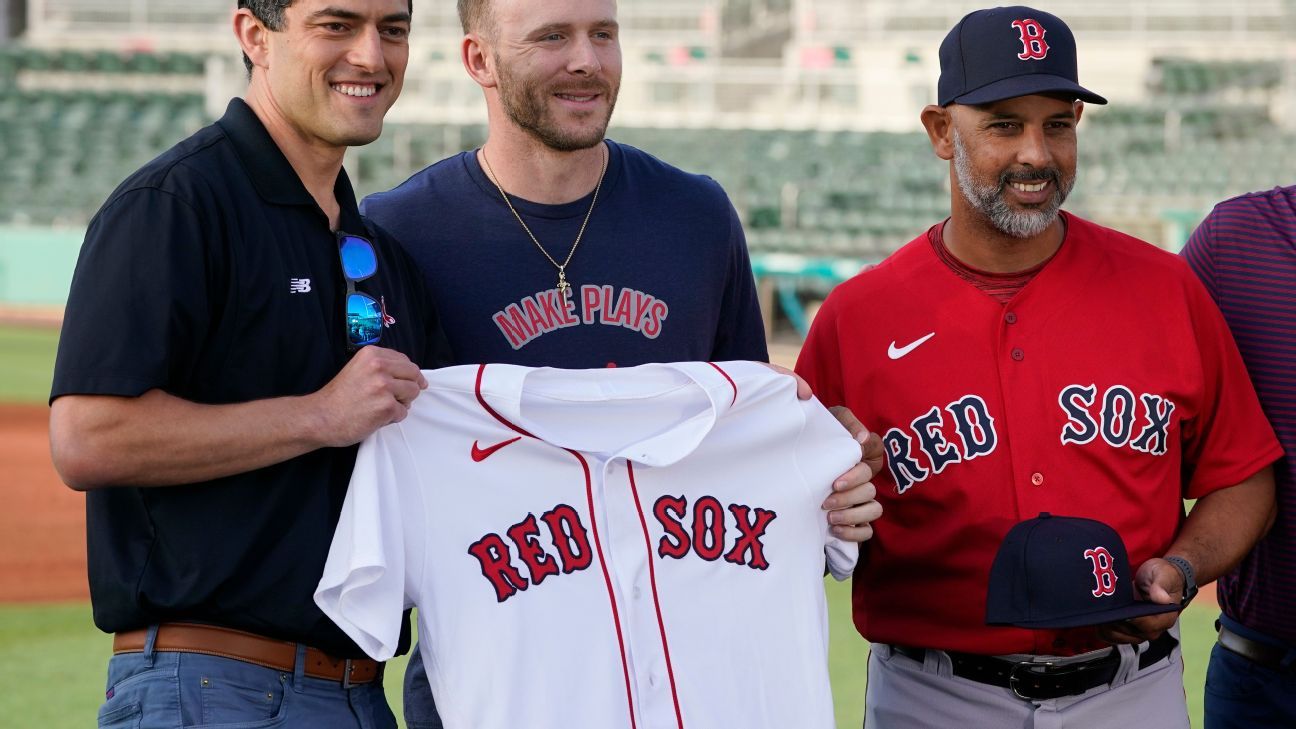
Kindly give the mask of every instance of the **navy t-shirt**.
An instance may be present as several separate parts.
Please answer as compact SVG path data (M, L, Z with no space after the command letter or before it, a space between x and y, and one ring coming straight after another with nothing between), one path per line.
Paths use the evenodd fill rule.
M329 222L252 110L236 98L223 118L172 148L124 181L91 221L74 275L56 361L51 398L80 394L134 397L156 388L197 403L222 404L312 393L328 383L348 362L343 298L346 292L335 235ZM157 488L112 487L87 492L89 580L96 626L109 633L172 621L211 623L314 646L342 658L364 654L312 601L343 503L356 452L354 447L319 449L268 467L206 482ZM388 317L379 345L402 352L429 369L451 360L421 279L399 246L361 219L345 171L334 184L342 231L374 237L379 271L355 287L381 301Z
M422 170L395 189L366 197L360 209L399 240L424 273L457 362L584 368L672 361L765 360L768 356L751 267L740 222L723 189L711 178L685 173L633 147L608 141L608 168L586 231L565 273L572 287L569 302L558 295L556 267L537 249L471 152L461 153ZM569 204L545 205L511 197L514 206L555 261L564 261L591 204L592 193Z

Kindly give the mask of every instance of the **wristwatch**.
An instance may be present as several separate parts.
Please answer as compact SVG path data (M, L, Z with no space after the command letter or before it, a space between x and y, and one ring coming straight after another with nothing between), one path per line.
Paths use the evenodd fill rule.
M1184 558L1176 556L1167 556L1164 559L1176 568L1182 574L1184 585L1183 596L1180 605L1180 609L1185 608L1197 594L1199 590L1192 565Z

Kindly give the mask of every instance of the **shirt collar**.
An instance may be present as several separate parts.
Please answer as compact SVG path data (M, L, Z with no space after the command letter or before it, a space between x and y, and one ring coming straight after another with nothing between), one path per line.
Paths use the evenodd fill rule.
M296 172L255 113L242 98L233 98L230 102L223 117L216 122L231 142L251 181L259 196L269 204L318 207ZM341 208L340 229L353 233L364 234L364 227L360 220L355 194L345 170L341 169L334 186L334 194Z
M621 458L652 467L669 466L693 452L721 418L738 402L737 384L721 366L704 362L651 363L630 368L575 370L532 368L503 364L479 366L478 396L487 407L507 425L518 431L561 448L588 452L587 444L580 443L579 429L535 420L526 414L527 397L539 396L573 403L597 403L620 399L643 400L686 384L692 385L693 413L660 433L645 433L642 439L634 440L636 424L627 422L624 433L630 441L613 453L603 453L606 457Z

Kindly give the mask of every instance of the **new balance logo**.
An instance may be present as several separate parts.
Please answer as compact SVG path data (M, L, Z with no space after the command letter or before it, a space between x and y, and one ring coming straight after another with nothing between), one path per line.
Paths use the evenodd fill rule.
M311 283L311 279L307 278L292 278L290 281L290 292L294 294L305 293L310 293L312 290Z

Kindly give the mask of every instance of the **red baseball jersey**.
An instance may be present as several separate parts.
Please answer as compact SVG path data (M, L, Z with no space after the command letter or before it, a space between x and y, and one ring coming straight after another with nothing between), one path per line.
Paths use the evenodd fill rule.
M1181 259L1129 236L1067 214L1068 234L1055 258L1007 304L1001 304L959 277L938 259L926 232L878 266L837 287L822 305L796 367L826 405L845 405L884 439L888 467L875 479L885 511L861 556L853 584L855 624L869 641L989 654L1023 653L1069 655L1104 646L1092 628L1058 631L985 626L987 576L996 550L1013 524L1044 512L1103 520L1122 534L1134 567L1168 549L1183 515L1181 497L1195 498L1244 480L1281 455L1221 314Z

